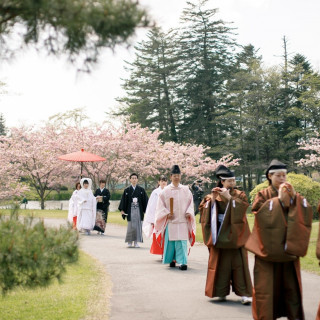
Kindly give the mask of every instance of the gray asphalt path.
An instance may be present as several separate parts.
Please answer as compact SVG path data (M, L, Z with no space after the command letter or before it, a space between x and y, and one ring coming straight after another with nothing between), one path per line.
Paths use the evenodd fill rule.
M205 297L204 292L206 277L208 254L207 248L201 244L197 244L192 248L188 261L188 271L182 271L177 268L173 269L161 263L160 256L151 255L149 251L151 243L148 239L138 248L127 248L124 240L126 231L126 227L108 224L106 230L106 236L97 235L94 231L91 236L81 234L80 238L81 248L88 253L101 261L110 275L113 283L110 320L156 320L168 319L172 320L189 319L209 320L218 319L252 319L250 306L241 305L240 298L231 293L226 302L220 302ZM304 303L306 320L314 320L320 299L320 277L306 272L302 272ZM253 258L249 257L250 270L253 268ZM49 225L59 224L59 221L51 221Z

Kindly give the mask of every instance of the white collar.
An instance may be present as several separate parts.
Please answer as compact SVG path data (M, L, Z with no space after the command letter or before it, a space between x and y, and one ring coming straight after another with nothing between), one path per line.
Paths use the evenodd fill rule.
M170 186L172 188L181 188L182 186L182 184L178 183L180 184L176 187L172 184L174 183L170 183L169 187Z

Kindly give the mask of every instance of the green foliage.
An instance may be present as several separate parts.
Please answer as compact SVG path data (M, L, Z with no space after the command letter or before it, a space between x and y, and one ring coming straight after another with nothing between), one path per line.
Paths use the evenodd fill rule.
M137 1L127 0L44 0L40 1L36 0L7 0L0 3L0 37L4 44L5 49L9 50L9 41L6 36L14 31L14 27L18 24L24 26L15 35L15 41L20 35L21 41L25 44L38 44L45 48L49 53L57 55L61 53L67 53L72 61L75 57L80 55L84 57L84 62L88 64L96 62L100 49L104 47L109 47L113 48L116 44L126 42L129 37L133 35L136 27L148 25L146 13L139 5Z
M314 181L309 177L302 174L289 173L287 176L287 181L292 184L296 191L306 198L310 205L312 206L314 214L314 219L318 219L317 207L319 202L320 196L320 183ZM266 181L261 184L257 185L250 193L251 202L253 202L257 193L264 188L268 187L268 181Z
M269 185L269 184L268 180L267 180L262 183L257 185L256 186L250 193L250 200L252 204L258 192L268 187Z
M117 191L111 192L110 196L110 200L121 200L121 199L123 192L124 191L121 190Z
M64 192L55 193L51 193L47 198L47 200L68 200L70 199L72 195L72 191L62 191Z
M155 27L147 35L148 39L139 43L135 47L137 58L133 63L128 63L127 69L131 72L130 78L124 82L123 87L129 94L118 100L124 105L116 115L122 114L128 116L132 122L138 122L144 127L148 127L152 129L160 129L163 133L161 138L165 140L170 140L177 141L176 123L179 117L177 99L177 90L179 86L177 82L179 63L177 55L177 49L178 43L177 33L172 31L165 33L159 28Z
M57 190L52 190L48 196L46 197L46 201L49 200L68 200L71 198L73 191L71 190L62 190L59 192L55 191ZM25 196L29 202L33 200L36 201L40 201L40 198L38 194L34 188L30 188L30 190L26 192L25 191Z
M41 287L49 285L53 279L60 279L65 270L66 264L74 262L78 259L78 238L77 233L68 227L52 228L46 228L43 221L35 219L29 217L21 220L16 209L11 212L10 217L0 216L0 287L3 294L19 286L32 288L37 287Z

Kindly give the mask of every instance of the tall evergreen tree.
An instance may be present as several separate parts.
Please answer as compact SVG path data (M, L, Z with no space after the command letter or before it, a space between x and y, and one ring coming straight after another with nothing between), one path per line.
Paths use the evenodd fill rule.
M182 23L180 41L180 60L182 65L181 80L181 88L179 94L182 100L183 109L181 113L183 114L183 121L181 128L184 138L190 141L205 144L212 147L212 154L218 155L219 138L225 135L218 118L227 111L224 101L225 82L228 78L232 69L236 44L233 38L233 29L220 19L216 18L218 9L214 9L208 8L209 0L201 0L193 2L187 2L187 6L183 11L181 19Z
M288 89L290 98L288 104L285 105L283 116L284 123L283 124L283 130L282 135L285 143L286 153L286 159L290 164L291 167L295 167L295 161L302 156L301 151L297 147L297 143L302 139L306 139L310 131L314 130L316 128L312 128L311 121L312 123L311 115L306 104L304 104L300 97L310 90L310 86L307 80L313 72L312 68L306 57L300 54L296 54L293 58L289 60L288 77Z
M138 122L144 127L149 127L152 129L159 129L163 132L162 139L168 140L178 141L178 128L179 114L177 94L177 84L176 79L179 68L178 59L176 55L176 34L172 30L165 34L160 28L153 28L147 35L148 40L140 42L135 48L136 52L136 60L132 63L128 63L127 69L130 73L129 79L125 80L123 87L126 91L126 96L117 100L123 104L119 114L127 115L132 122Z
M269 106L267 102L266 93L267 82L265 80L265 71L262 67L262 57L257 55L257 51L252 45L244 46L242 51L236 56L236 71L230 78L227 84L228 98L228 102L230 105L230 110L225 117L220 119L222 123L229 124L229 131L223 143L232 152L242 159L242 165L239 171L243 177L244 190L250 190L253 185L254 176L257 183L260 182L262 168L261 163L264 157L265 145L269 143L267 131L269 120Z

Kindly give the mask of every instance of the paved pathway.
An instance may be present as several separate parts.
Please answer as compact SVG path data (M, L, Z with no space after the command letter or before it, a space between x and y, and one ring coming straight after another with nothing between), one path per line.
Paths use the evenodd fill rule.
M81 248L88 253L101 261L110 275L113 283L110 320L162 320L169 319L173 320L188 319L204 320L233 319L252 319L250 306L241 305L240 298L233 294L229 295L227 302L218 302L204 296L204 288L206 276L208 253L206 247L197 243L191 250L188 262L188 271L182 271L177 268L173 269L161 264L160 257L149 254L150 240L146 240L139 248L127 248L124 242L126 227L108 224L106 231L106 236L101 236L93 232L91 236L81 235ZM309 273L302 272L304 303L306 320L314 320L320 297L320 277ZM250 268L253 268L253 259L249 258Z

